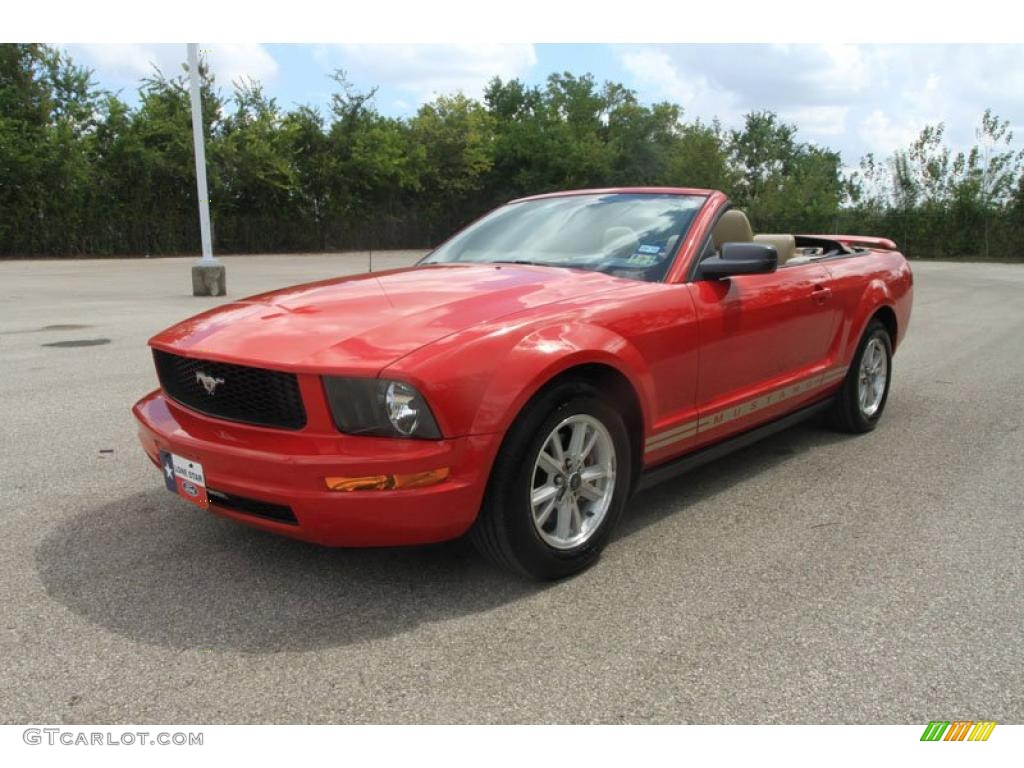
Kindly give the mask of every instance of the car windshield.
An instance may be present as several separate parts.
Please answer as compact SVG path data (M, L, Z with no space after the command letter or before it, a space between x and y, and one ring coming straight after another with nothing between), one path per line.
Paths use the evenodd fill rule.
M511 203L494 211L451 238L422 260L421 264L454 263L519 263L597 271L637 280L656 281L663 278L681 241L706 198L698 195L621 193L558 196Z

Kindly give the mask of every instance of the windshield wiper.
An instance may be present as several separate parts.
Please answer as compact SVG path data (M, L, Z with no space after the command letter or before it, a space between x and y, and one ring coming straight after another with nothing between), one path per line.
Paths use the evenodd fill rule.
M510 264L523 265L542 266L551 268L570 269L580 269L582 268L570 264L554 262L545 262L522 259L498 259L486 263L499 264Z

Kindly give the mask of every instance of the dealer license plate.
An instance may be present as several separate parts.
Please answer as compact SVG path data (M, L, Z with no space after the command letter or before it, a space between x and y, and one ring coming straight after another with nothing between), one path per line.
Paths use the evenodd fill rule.
M160 451L160 458L166 486L169 490L204 509L208 508L209 502L206 489L205 477L202 465L198 462L190 460L166 451Z

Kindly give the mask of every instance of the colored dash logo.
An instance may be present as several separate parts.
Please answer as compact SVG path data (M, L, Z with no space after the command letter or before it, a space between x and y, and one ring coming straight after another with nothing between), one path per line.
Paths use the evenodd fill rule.
M987 741L996 725L995 721L931 721L925 729L920 741Z

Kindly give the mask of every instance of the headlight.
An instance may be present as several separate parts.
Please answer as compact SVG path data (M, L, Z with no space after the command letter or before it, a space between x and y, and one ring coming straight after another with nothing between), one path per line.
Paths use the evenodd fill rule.
M379 379L323 377L325 390L335 424L340 431L350 434L431 439L440 439L441 435L430 409L422 395L412 386L403 382Z

